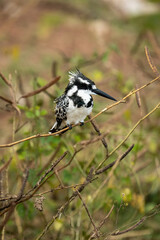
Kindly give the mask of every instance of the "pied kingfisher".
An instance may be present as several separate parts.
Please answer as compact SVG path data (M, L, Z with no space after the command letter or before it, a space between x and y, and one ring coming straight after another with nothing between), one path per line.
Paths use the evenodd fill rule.
M116 101L117 100L106 93L102 91L97 88L94 82L85 76L77 69L77 71L75 72L69 72L69 83L65 90L64 94L55 100L56 104L55 113L56 117L56 121L52 128L50 129L49 133L53 133L59 130L60 130L61 125L64 121L70 130L72 128L72 124L76 124L80 123L81 127L84 123L84 119L92 112L93 104L93 99L91 95L97 94L103 97Z

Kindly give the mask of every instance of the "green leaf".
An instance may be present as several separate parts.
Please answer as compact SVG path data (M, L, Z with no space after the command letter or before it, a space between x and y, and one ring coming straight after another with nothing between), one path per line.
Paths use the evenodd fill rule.
M28 107L27 106L17 105L20 110L24 110L24 111L28 110Z
M27 117L28 118L32 119L35 118L35 114L33 112L29 111L25 113Z
M37 78L37 82L42 88L45 84L46 86L47 81L43 78L39 77Z
M35 112L36 117L39 117L40 116L40 112L39 109L36 109Z
M40 115L43 116L47 115L48 111L47 113L47 110L44 109L40 111Z
M132 151L135 153L139 152L143 147L143 145L139 143L135 143L134 147Z

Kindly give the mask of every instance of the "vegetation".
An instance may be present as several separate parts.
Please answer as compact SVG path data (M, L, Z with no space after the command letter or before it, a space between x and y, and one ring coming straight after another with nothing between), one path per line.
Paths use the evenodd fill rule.
M11 12L7 13L3 10L8 5L2 4L1 16L5 19L0 40L2 56L0 61L1 67L0 79L1 87L0 94L1 126L0 131L1 135L0 144L1 155L0 168L0 225L1 239L60 239L66 240L95 239L159 239L160 203L159 196L160 190L160 168L159 155L160 147L159 134L160 130L159 121L160 114L159 89L159 80L160 76L158 67L160 47L159 42L159 30L156 25L160 17L157 13L150 15L135 17L126 19L118 14L117 9L112 6L101 1L87 1L78 1L45 1L31 1L31 5L25 4L21 6L15 5L20 14L11 19ZM84 127L74 126L71 130L59 135L55 134L47 134L55 119L53 109L53 100L63 92L68 80L67 70L78 68L86 75L93 80L99 88L104 89L119 100L114 104L99 97L95 97L93 114L86 119Z

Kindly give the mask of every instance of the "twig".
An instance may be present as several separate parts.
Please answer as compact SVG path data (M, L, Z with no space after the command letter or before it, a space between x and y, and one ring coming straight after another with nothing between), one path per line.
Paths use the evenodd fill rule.
M104 225L111 214L115 206L113 204L110 210L103 220L101 221L97 228L98 232L100 230L103 225ZM97 238L96 237L95 232L92 232L92 234L89 239L89 240Z
M141 100L140 93L138 92L136 92L136 99L137 105L141 110L142 103L141 105ZM138 88L136 84L136 90Z
M44 180L49 173L53 171L54 168L58 165L61 160L63 160L63 158L67 155L68 151L65 151L67 152L63 152L65 153L53 163L52 164L50 168L46 171L35 185L33 188L33 190L40 186L42 183L42 181L44 185L43 179Z
M69 206L68 205L78 196L77 190L80 194L83 191L86 186L94 180L95 180L96 173L95 175L94 170L95 169L91 168L89 173L86 178L86 179L72 195L65 204L62 205L58 210L56 215L52 217L51 221L49 222L41 233L36 239L37 240L43 239L42 238L47 232L51 226L55 221L58 217L60 217L65 208ZM108 165L108 169L112 167L113 165L114 164L110 165L112 164Z
M81 195L78 190L76 190L78 195L82 202L84 207L91 222L91 223L93 226L95 233L96 236L99 237L98 229L97 229L92 217L83 199Z
M133 127L122 141L108 154L108 158L109 157L118 149L119 149L119 148L129 137L132 133L142 121L143 121L154 112L160 107L160 103L158 103L152 110L138 121ZM105 158L99 165L98 164L97 170L103 165L106 160Z
M0 96L0 99L10 104L14 104L13 103L10 99L8 99L2 96Z
M23 98L27 98L35 95L45 90L57 82L60 78L60 76L55 78L44 86L36 90L21 96L18 101L18 103L20 99Z
M95 175L98 175L106 171L110 168L113 167L112 170L113 171L110 171L108 176L107 177L100 186L94 193L92 197L92 199L95 199L99 192L103 187L103 186L107 184L111 177L114 171L118 165L120 161L122 161L129 153L133 148L134 147L134 143L131 147L129 147L125 153L119 157L118 158L117 160L109 164L103 168L100 169L95 171Z
M149 215L147 215L143 217L138 221L136 222L138 223L136 223L130 227L126 229L121 231L117 231L111 234L111 236L114 236L121 235L135 229L136 228L143 223L146 219L151 217L158 213L160 210L160 208L159 210L158 207L159 209L160 205L159 203L155 208L157 208L158 210L157 210L153 212ZM153 210L154 209L150 210L153 211Z
M12 203L12 205L8 213L3 221L0 225L0 230L1 232L8 221L14 210L16 205L15 203Z
M17 77L19 88L21 95L24 95L25 94L25 90L23 84L22 78L20 73L18 71L17 76ZM30 107L30 103L28 98L25 99L27 107Z
M10 158L0 169L0 173L6 168L8 167L12 160L12 158Z
M64 185L59 175L57 170L55 170L55 174L60 184L60 186L64 187Z
M10 87L12 87L12 84L10 82L10 80L9 82L7 78L5 78L5 77L0 71L0 76L3 81Z
M49 222L41 233L36 239L37 240L43 239L42 238L47 232L51 226L55 221L62 213L67 206L78 196L78 194L76 190L72 195L68 200L69 201L64 202L66 203L62 205L58 210L56 215L52 217L51 221ZM83 191L84 188L91 182L92 182L93 176L93 169L92 167L87 177L86 178L86 179L81 186L77 189L79 193L80 192Z
M159 80L160 76L157 77L148 83L137 89L131 92L122 99L111 105L107 107L102 110L97 114L94 116L89 120L85 121L85 123L87 123L96 118L104 112L114 107L119 104L123 101L125 100L132 95L148 86L158 80ZM11 147L15 145L32 139L42 137L49 137L54 136L60 133L64 132L70 128L68 127L67 127L63 129L54 133L50 134L37 134L20 140L6 144L0 145L0 148ZM73 125L72 127L78 126L80 124L75 124L77 125Z
M134 146L134 144L132 144L122 156L121 156L116 160L104 167L100 169L95 171L95 174L98 175L106 171L114 165L115 165L116 162L119 162L123 160L130 152L133 148Z
M148 50L147 46L145 46L145 51L148 62L153 72L156 73L157 77L159 74L159 73L156 67L153 63L153 61Z
M19 201L21 198L24 192L24 191L27 181L29 175L29 171L27 168L24 175L24 177L23 181L22 186L18 195L16 201Z
M38 176L40 176L43 171L47 168L54 159L59 151L61 146L61 144L60 142L56 149L51 156L48 161L47 163L46 161L46 163L43 167L39 172L37 175Z
M98 134L100 137L101 135L101 133L95 121L93 120L91 120L91 116L89 115L88 117L91 121L91 123L93 127ZM105 139L105 138L104 136L101 140L102 143L106 150L106 156L108 156L108 147L107 143Z
M66 156L67 152L65 152L58 160L54 162L51 166L38 181L32 189L30 190L18 200L16 199L8 204L0 208L0 211L4 211L2 212L1 212L0 216L4 214L7 210L8 212L8 208L10 208L13 203L19 204L17 203L23 202L31 198L39 189L39 188L49 179L45 177L48 175L52 170L53 172L53 170L62 159ZM53 175L48 176L50 177Z
M58 62L54 60L52 63L52 76L55 77L57 76L57 72Z

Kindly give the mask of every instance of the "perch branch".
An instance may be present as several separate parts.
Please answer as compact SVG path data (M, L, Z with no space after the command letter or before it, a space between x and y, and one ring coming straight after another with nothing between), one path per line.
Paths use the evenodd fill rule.
M94 116L89 120L85 121L85 123L87 123L96 118L104 112L114 107L122 102L132 95L148 86L153 83L157 81L158 79L159 81L160 75L148 83L135 90L131 92L123 98L115 103L107 107L102 110L97 114ZM42 137L47 137L51 136L50 137L61 133L67 131L65 130L69 130L69 127L67 127L63 129L51 134L37 134L20 140L6 144L0 145L0 148L11 147L15 145L32 139ZM76 125L71 126L74 127L80 124L76 124Z

